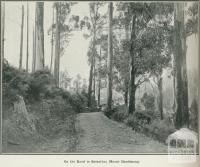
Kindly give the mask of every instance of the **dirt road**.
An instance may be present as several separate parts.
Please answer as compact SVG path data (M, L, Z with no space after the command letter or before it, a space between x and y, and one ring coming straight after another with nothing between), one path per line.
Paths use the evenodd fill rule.
M80 133L76 150L76 152L85 153L167 153L167 146L156 141L139 133L134 132L132 129L123 124L114 121L107 118L103 113L99 112L95 112L93 113L82 113L78 115L77 120L76 128Z

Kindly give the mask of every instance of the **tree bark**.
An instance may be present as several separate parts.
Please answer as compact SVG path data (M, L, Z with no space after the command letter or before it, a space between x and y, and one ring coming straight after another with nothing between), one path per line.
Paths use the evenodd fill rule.
M59 21L60 13L60 8L58 4L56 6L56 25L55 40L55 54L54 69L54 73L55 83L58 88L59 86L59 74L60 58L60 19Z
M96 62L96 58L94 56L94 64L93 77L93 96L95 100L96 90L96 73L95 75L96 71L96 65L95 67Z
M134 66L134 61L136 52L135 54L134 51L134 41L136 37L136 29L135 31L136 25L136 16L132 16L132 21L131 36L131 40L130 57L130 74L129 91L129 105L128 110L129 114L132 114L135 110L135 95L136 91L135 78L135 74L136 72Z
M163 97L162 88L162 84L163 78L160 76L158 79L158 85L159 97L159 101L158 106L159 104L160 117L162 121L164 117L163 116Z
M88 107L91 107L91 101L92 89L93 75L93 58L92 56L92 61L90 67L90 71L89 80L88 93Z
M1 49L0 64L0 74L2 74L3 66L4 58L4 48L5 34L4 36L5 28L5 2L2 1L1 4L2 5L1 8L2 9L1 12ZM2 92L2 75L0 77L0 92ZM0 106L2 106L2 97L0 94ZM0 125L2 125L2 117L0 120ZM0 132L0 137L2 140L2 135ZM0 146L1 151L2 150L2 146Z
M21 29L21 33L20 46L20 53L19 66L20 71L22 69L22 65L23 51L23 35L24 21L24 7L22 4L22 16Z
M129 106L128 110L129 114L131 114L135 112L135 97L136 89L135 80L135 76L134 61L134 56L132 55L133 54L132 51L130 52L132 53L131 56L132 54L131 58L130 76L129 91Z
M43 23L44 17L44 2L36 2L36 33L35 31L36 35L36 58L35 71L44 69L44 30L43 26L44 27Z
M34 73L35 72L36 62L36 16L35 18L35 22L33 32L33 54L32 67L32 72ZM35 11L35 17L36 15L36 9Z
M36 50L35 45L35 39L36 35L35 37L35 32L33 29L33 51L32 55L33 53L32 64L32 72L34 73L35 72L35 68L36 56L36 52L35 48Z
M174 95L173 99L174 97L173 101L174 99L173 104L173 110L175 114L176 112L177 105L176 98L176 69L175 60L173 56L173 97Z
M182 71L181 76L182 74L183 90L183 110L182 108L183 112L183 122L184 122L183 126L185 126L189 128L189 114L188 97L188 85L187 68L186 53L187 49L186 40L186 36L185 29L183 29L183 36L182 40L183 46L183 53L182 57L183 61L182 67Z
M108 63L107 61L108 65L107 64L108 68L107 83L107 112L111 112L112 106L112 82L113 78L112 76L113 60L113 46L112 37L113 39L112 34L112 27L113 11L113 6L112 2L109 2L108 8L109 16L109 21L108 19L109 24L108 39Z
M52 31L51 38L51 55L50 68L50 72L52 72L53 56L53 49L54 43L53 34L54 30L53 32L53 25L52 27ZM54 22L54 9L53 7L53 10L52 14L53 12L53 16L52 25L55 23Z
M100 74L101 64L101 47L100 49L99 62L98 66L99 64L98 69L98 90L97 94L98 92L97 97L97 104L99 108L101 104L100 105L100 100L101 92L100 94L101 86L101 78Z
M128 78L130 77L124 76L124 84L125 88L124 93L124 102L127 107L128 105L128 95L129 83L129 79ZM126 23L125 28L125 34L126 40L129 40L129 35L128 34L129 28L128 30L128 26ZM131 52L127 51L124 53L128 55L126 56L128 60L126 61L129 61L130 54L129 53Z
M4 59L4 49L5 35L4 36L5 32L5 2L2 1L1 3L2 7L1 14L1 57L3 61Z
M184 27L184 4L182 3L176 3L175 6L175 53L176 73L176 82L177 80L176 95L177 106L176 113L176 119L175 124L176 128L187 127L189 126L189 121L188 102L188 89L187 76L186 57L186 39Z
M91 102L92 92L93 78L94 64L95 60L94 59L95 55L95 51L96 39L96 28L94 27L93 42L93 53L91 62L90 71L89 79L88 94L88 107L91 107Z
M27 4L27 51L26 55L27 53L26 66L26 70L28 73L28 69L29 55L29 10L28 1Z
M128 105L128 86L129 88L128 84L129 86L128 82L127 77L125 77L124 82L125 87L124 96L124 102L127 107Z

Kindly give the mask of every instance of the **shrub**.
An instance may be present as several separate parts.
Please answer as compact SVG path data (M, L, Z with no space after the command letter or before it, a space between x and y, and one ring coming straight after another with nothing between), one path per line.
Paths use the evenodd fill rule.
M35 99L39 99L40 97L45 95L52 86L54 86L54 81L53 77L50 73L49 70L46 69L29 74L24 70L20 70L12 66L5 60L3 66L3 92L4 100L8 101L13 102L17 100L17 95L21 95L21 96L25 97L26 100Z
M144 131L144 133L151 136L155 139L160 140L158 141L164 142L171 133L175 132L176 129L175 128L169 121L165 120L155 120L150 124L151 125L145 126Z
M69 92L55 86L55 81L53 77L48 69L41 70L34 73L27 73L26 71L22 70L18 70L17 68L13 67L6 61L4 61L3 70L3 93L4 101L2 102L8 106L12 106L13 102L17 100L18 95L19 95L23 96L27 104L29 104L35 101L40 101L44 99L48 99L53 100L52 103L54 109L58 111L58 114L62 112L61 116L64 112L64 111L68 111L73 110L79 113L82 112L86 111L87 103L87 93L85 92L78 93L71 95ZM92 104L91 111L95 110L96 104L94 97L92 97Z
M155 104L155 99L153 95L151 94L144 93L143 98L142 96L141 101L145 108L145 110L154 111L155 110L155 106L154 102Z
M143 97L141 99L142 104L144 105L146 114L150 116L151 116L151 118L152 120L157 118L157 113L155 111L155 96L154 98L153 94L150 94L144 93Z
M128 117L127 118L125 121L126 125L130 126L131 127L137 131L141 129L137 129L142 125L140 125L138 120L136 119L134 115L131 115Z
M150 115L149 117L145 112L136 112L130 115L129 116L125 121L126 124L131 127L135 130L138 131L142 131L145 125L150 123L151 119Z
M51 98L49 99L54 98L58 96L61 96L63 99L68 100L69 100L71 95L70 94L69 92L64 90L61 88L59 88L54 85L49 85L46 90L45 93L45 98Z
M109 118L111 118L111 117L113 113L112 111L108 111L106 107L105 107L103 111L105 115Z
M118 106L113 109L113 113L114 112L111 117L115 120L121 122L123 122L128 116L127 107L124 105L120 105L122 106Z
M54 137L58 135L59 134L67 133L69 134L70 133L65 131L74 131L75 116L75 113L71 105L67 102L60 96L56 96L55 98L49 99L44 99L41 101L35 101L35 103L30 104L30 108L31 112L35 119L34 120L36 127L36 128L39 133L40 134L44 136L49 136Z
M122 122L128 117L128 113L125 111L118 111L116 112L112 115L113 119L117 121Z
M146 135L154 138L155 139L161 141L159 142L164 142L171 133L175 132L175 127L167 120L157 120L159 119L154 120L149 124L143 119L138 119L137 112L126 118L125 123L129 126L133 128L133 130L144 133Z
M21 70L21 71L14 67L10 66L6 60L4 60L3 69L3 94L4 100L3 98L3 103L6 104L6 103L11 104L19 98L17 98L18 96L16 95L20 95L26 97L27 97L27 92L29 88L30 80L30 76L25 71Z
M88 94L84 91L80 92L82 93L77 93L73 94L70 96L69 101L73 108L77 113L86 112L90 111L89 112L97 111L98 109L97 110L97 105L94 97L92 95L91 100L91 106L92 107L88 108Z
M73 113L73 109L71 105L60 96L57 96L53 99L51 99L51 114L58 116L62 118L64 118L66 115L71 114Z
M41 96L45 96L49 90L50 89L54 86L54 79L52 75L50 74L49 70L45 69L44 70L38 71L34 72L36 73L31 74L31 77L30 88L28 92L30 96L31 95L34 98L38 100Z
M85 112L87 108L87 94L83 92L82 91L79 95L79 93L71 95L70 99L69 100L69 101L73 108L77 113Z

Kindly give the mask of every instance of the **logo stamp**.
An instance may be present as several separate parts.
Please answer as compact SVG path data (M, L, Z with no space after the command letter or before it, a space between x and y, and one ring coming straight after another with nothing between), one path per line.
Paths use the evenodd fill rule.
M179 130L168 136L167 140L166 141L168 145L168 161L172 163L191 163L196 161L196 157L198 152L198 143L197 134L194 132L186 128L183 128Z

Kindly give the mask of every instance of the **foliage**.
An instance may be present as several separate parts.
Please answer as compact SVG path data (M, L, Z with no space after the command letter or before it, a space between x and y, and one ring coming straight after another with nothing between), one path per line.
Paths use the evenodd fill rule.
M151 26L153 27L148 27L143 29L140 33L141 36L136 39L136 52L138 52L139 53L135 55L135 60L134 65L137 73L136 74L137 77L146 73L148 73L156 75L161 75L162 73L162 69L167 67L169 64L171 57L170 55L172 51L168 45L171 45L171 40L172 36L170 31L167 31L163 28L158 27L155 25Z
M30 84L29 88L30 87L28 91L28 94L33 97L33 98L38 100L40 98L45 95L48 91L50 87L54 84L54 79L52 75L51 75L49 70L45 69L44 70L38 71L37 71L34 73L30 74Z
M164 142L171 133L175 132L176 129L175 128L168 120L160 120L156 119L154 120L149 124L147 123L145 119L141 118L142 119L138 119L138 118L134 113L132 116L131 114L128 118L124 120L127 125L133 128L133 130L144 133L146 135L154 138L155 139L161 141L159 142ZM146 116L145 114L144 116Z
M80 92L82 93L78 93L72 94L69 100L70 103L75 111L75 112L79 113L88 111L87 104L88 100L87 93L84 91ZM95 107L96 105L96 103L93 96L92 98L91 107Z
M96 57L98 61L98 63L102 63L100 64L100 68L98 65L98 70L100 77L100 79L104 79L103 78L105 79L107 75L107 63L108 47L108 35L106 34L107 35L103 34L100 34L98 38L97 36L96 42L97 48L97 52Z
M162 142L166 142L165 141L170 134L176 131L175 127L168 121L166 120L155 120L149 125L145 126L145 127L143 131L146 135L151 136L155 139L156 139Z
M83 91L79 93L78 92L74 94L71 95L68 91L62 89L55 86L55 82L53 77L47 69L46 69L39 71L30 74L24 71L21 71L11 66L5 60L4 64L3 73L3 94L4 98L3 103L5 104L9 103L8 104L10 107L17 99L18 95L22 95L27 102L27 103L31 103L35 101L40 101L46 99L52 100L52 104L55 111L58 111L58 114L68 110L72 110L76 112L82 112L86 111L87 98L87 94ZM93 106L96 106L95 102L94 97L92 101Z
M68 89L71 83L72 79L66 69L65 71L61 71L60 74L60 82L59 80L60 87L66 90Z
M175 128L168 119L163 120L153 119L152 120L152 116L150 113L143 111L137 111L132 114L127 115L129 114L125 111L127 110L125 106L122 106L114 108L114 111L111 117L115 120L120 122L124 122L127 126L131 127L135 131L144 133L145 135L153 137L153 138L162 142L164 142L171 133L175 132Z
M105 59L107 54L104 52L107 52L107 33L106 35L102 33L103 26L105 23L105 21L106 15L100 14L100 11L99 11L104 5L104 3L102 2L91 2L90 4L89 2L90 16L90 17L85 16L83 20L81 20L82 28L85 27L89 28L88 29L87 36L85 33L84 35L88 37L92 37L90 43L88 51L88 61L90 65L92 63L92 59L93 57L99 59L100 55L97 47L100 46L104 53L104 55L101 55L101 59Z
M144 93L142 99L141 97L141 101L144 106L146 111L154 111L155 109L155 99L153 95L151 94Z
M125 123L129 126L133 128L133 130L138 131L142 131L145 125L151 124L150 123L152 119L151 120L151 115L149 113L142 111L144 112L138 111L137 111L135 112L134 113L129 115L129 116L125 121Z
M77 75L73 82L74 92L79 93L81 92L82 87L81 83L82 85L81 80L82 79L80 75L81 74L77 74Z
M152 118L151 114L145 111L137 111L132 114L128 114L127 106L125 105L120 105L122 106L117 106L113 108L113 112L112 112L110 117L115 120L121 122L123 122L137 131L141 131L144 127L146 124L150 124Z
M115 112L112 114L112 118L117 121L122 122L126 119L124 118L127 118L128 114L126 111L121 111L123 110Z
M26 100L34 100L32 99L38 100L43 97L49 94L50 89L53 89L54 85L54 81L53 77L47 69L46 69L39 71L30 74L23 70L18 70L17 68L13 67L6 61L4 61L3 70L3 92L4 100L9 100L11 104L12 103L17 100L17 95L21 95L21 96L25 97Z
M189 7L187 11L187 16L189 17L186 23L185 27L187 36L194 34L197 34L198 30L198 2L192 2L194 3L190 6Z
M128 85L129 77L130 77L129 74L128 76L130 67L129 68L130 60L129 49L127 47L127 39L117 39L117 37L116 37L113 39L114 55L117 55L114 58L114 67L116 71L114 74L114 82L116 86L115 88L118 92L119 91L125 92Z
M51 85L51 87L50 85L45 93L45 96L44 97L48 99L55 98L58 96L64 98L62 99L69 100L70 98L70 93L69 92L64 90L61 88L56 87L53 85Z
M64 53L65 49L69 42L71 35L72 30L74 29L73 25L68 21L72 18L70 18L71 7L76 3L74 2L55 2L53 5L53 11L55 8L58 16L59 25L59 30L61 35L60 36L60 55L62 56ZM56 25L54 22L49 29L48 32L49 35L51 31L52 31L54 38L52 39L55 39L55 33Z
M17 95L21 95L22 96L27 97L27 91L29 90L30 86L31 79L30 75L28 75L25 71L21 71L12 66L5 60L4 59L3 66L3 86L2 84L3 90L3 94L4 100L3 98L3 103L7 103L11 104L18 99L17 96Z
M152 76L159 76L162 74L162 70L170 65L171 56L172 48L173 31L171 24L173 16L173 3L140 3L119 2L117 5L117 15L115 19L114 26L117 29L125 29L125 35L117 35L123 37L123 39L117 39L120 41L120 45L118 45L119 50L117 54L115 54L117 58L115 60L115 66L119 74L116 78L116 83L118 83L118 90L126 91L128 86L128 82L130 79L128 74L130 70L130 68L134 69L134 76L132 73L135 82L132 86L134 90L140 85L146 81ZM137 18L133 28L132 21L131 21L134 17ZM129 66L130 62L131 57L133 61L132 67Z
M125 121L126 125L130 127L134 130L140 132L142 129L142 125L138 119L133 115L130 115Z
M55 98L51 99L51 112L52 114L60 117L60 118L64 119L66 114L69 115L67 114L71 114L73 113L73 109L70 103L68 102L60 96L56 96Z
M104 25L106 22L105 23L106 14L101 15L100 10L104 5L106 3L102 2L90 2L89 5L89 9L90 15L89 17L85 16L80 22L80 27L81 29L85 27L89 30L87 36L88 37L94 36L94 34L96 35L101 34L102 29Z
M128 117L127 108L125 105L120 105L122 106L118 106L114 108L113 109L113 113L111 117L115 120L121 122L122 122Z

